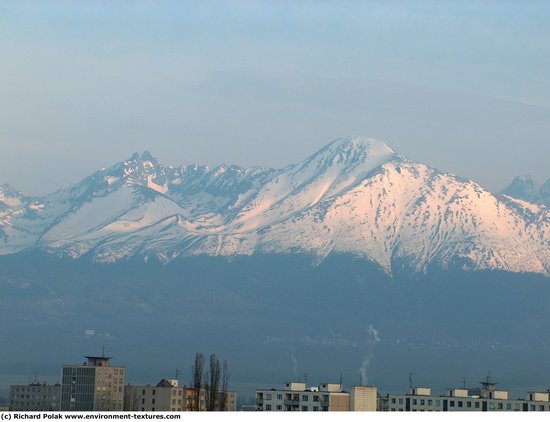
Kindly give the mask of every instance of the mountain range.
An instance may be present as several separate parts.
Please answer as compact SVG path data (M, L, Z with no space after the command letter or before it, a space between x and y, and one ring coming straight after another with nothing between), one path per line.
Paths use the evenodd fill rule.
M129 258L154 259L166 263L182 257L202 255L232 257L245 255L298 253L310 256L317 264L332 254L350 254L377 264L388 274L398 271L426 272L433 267L444 269L453 266L468 270L499 270L548 274L550 267L550 213L548 207L548 182L541 187L527 177L519 178L499 194L494 194L474 182L407 159L382 142L371 138L349 137L335 140L303 161L280 169L220 165L216 167L193 165L175 167L162 165L149 153L135 154L129 159L98 171L78 183L43 197L26 196L7 185L0 186L0 255L37 251L60 257L87 258L100 263L110 263Z

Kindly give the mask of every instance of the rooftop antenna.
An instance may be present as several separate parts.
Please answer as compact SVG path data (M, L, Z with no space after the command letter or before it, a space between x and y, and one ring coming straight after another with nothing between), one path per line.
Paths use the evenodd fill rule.
M339 381L340 381L340 385L343 386L343 377L342 372L340 372L340 376Z
M105 346L103 343L102 348L102 357L105 357Z
M307 372L305 372L304 375L304 382L306 385L307 387Z
M409 388L412 388L413 386L413 374L411 371L409 374Z
M463 389L466 389L466 372L464 369L463 384Z
M176 376L176 380L179 380L179 368L176 368L176 374L175 372Z

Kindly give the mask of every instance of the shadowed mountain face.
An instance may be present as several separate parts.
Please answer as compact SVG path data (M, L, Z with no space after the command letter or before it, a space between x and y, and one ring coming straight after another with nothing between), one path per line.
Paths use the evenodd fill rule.
M511 184L501 191L502 194L535 204L550 206L550 178L544 184L540 185L530 176L526 175L527 176L519 176L513 180Z
M5 255L26 251L42 251L58 257L90 258L96 262L109 263L134 257L165 262L192 256L216 256L233 257L257 255L298 253L311 256L318 264L331 254L350 254L376 264L389 274L401 271L424 272L435 266L445 269L459 262L465 270L498 270L547 274L550 266L550 215L547 207L532 204L506 196L495 196L474 182L407 160L382 142L368 138L353 137L338 139L300 163L280 169L244 168L223 165L213 168L198 166L167 167L159 163L147 152L95 173L81 182L42 198L30 198L6 188L0 197L0 253Z
M83 355L101 351L103 344L119 365L126 365L129 382L153 383L180 370L182 383L190 382L190 368L195 351L214 352L229 361L233 388L251 396L254 388L303 378L305 371L311 383L338 380L341 372L346 385L357 383L362 375L364 382L375 383L384 391L405 391L409 372L413 371L416 382L441 389L460 383L465 374L473 385L490 371L503 388L514 387L520 390L547 388L550 320L550 283L542 275L513 273L501 271L465 272L460 262L444 271L435 267L424 273L397 272L391 279L379 266L352 255L331 254L318 264L308 255L261 254L231 258L202 256L183 258L164 264L134 258L107 265L84 259L77 260L27 253L0 257L1 318L0 337L10 339L9 347L2 348L0 369L5 383L26 382L29 374L38 373L40 377L59 381L61 364L78 363Z

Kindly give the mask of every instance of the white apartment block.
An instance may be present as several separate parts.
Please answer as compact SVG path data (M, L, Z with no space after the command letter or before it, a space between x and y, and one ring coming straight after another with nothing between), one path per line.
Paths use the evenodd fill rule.
M418 387L410 389L408 394L390 394L379 400L379 410L386 411L499 411L550 411L550 392L528 392L526 399L510 399L508 391L495 389L495 384L488 381L481 383L483 387L474 389L459 388L449 389L446 396L435 396L431 394L431 389Z
M377 393L376 387L368 387L356 386L351 388L351 393L344 390L342 384L332 384L328 383L315 387L307 387L305 383L297 383L286 383L284 389L264 389L256 390L256 407L258 411L336 411L365 410L376 411Z

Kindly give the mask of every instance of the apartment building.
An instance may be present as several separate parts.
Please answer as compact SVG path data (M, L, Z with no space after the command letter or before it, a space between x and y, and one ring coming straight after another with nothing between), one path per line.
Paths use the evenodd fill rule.
M196 389L191 387L180 387L177 380L171 379L164 379L154 386L148 385L126 385L124 391L124 411L189 411L206 410L206 393L204 389L201 390L198 406L197 408ZM229 391L225 393L225 406L224 411L236 411L237 393L233 391ZM221 396L217 399L221 402Z
M24 385L10 385L10 392L9 411L56 411L60 410L61 384L49 385L45 383L38 383L37 382Z
M448 389L446 396L432 396L430 388L420 387L410 388L408 394L389 394L384 398L379 400L379 410L384 411L499 411L550 411L550 392L529 392L525 399L510 399L508 390L496 390L496 384L488 380L481 383L481 388L470 389L464 388L458 388Z
M164 379L154 386L149 385L139 386L126 385L124 391L124 411L181 411L185 410L185 403L184 388L178 386L178 381Z
M256 402L258 411L322 411L349 410L349 393L344 391L341 384L322 384L318 387L307 387L305 383L286 383L284 389L256 390Z
M60 410L65 411L123 411L125 367L114 367L110 365L110 357L100 356L84 356L88 360L81 365L64 365L61 386L61 403Z

